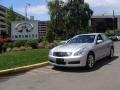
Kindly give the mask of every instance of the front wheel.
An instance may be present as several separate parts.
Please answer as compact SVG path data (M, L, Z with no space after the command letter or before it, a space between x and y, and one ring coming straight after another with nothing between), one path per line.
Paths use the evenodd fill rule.
M112 48L111 47L110 52L109 58L112 58L114 55L114 49Z
M94 67L95 61L94 55L91 53L89 54L88 54L86 67L88 68L86 69L92 69Z

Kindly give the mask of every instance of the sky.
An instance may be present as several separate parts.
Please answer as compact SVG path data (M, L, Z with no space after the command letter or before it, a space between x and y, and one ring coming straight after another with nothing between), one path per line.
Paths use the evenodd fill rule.
M36 20L38 20L45 21L50 19L49 16L47 5L47 0L0 0L0 4L1 4L9 8L11 6L13 6L14 11L15 11L23 15L25 15L25 8L27 5L27 11L28 17L33 16L34 16ZM95 16L96 14L98 15L100 15L107 14L105 15L112 14L113 10L115 11L115 14L120 15L120 0L85 0L85 2L87 2L90 6L90 7L94 12ZM62 0L66 2L68 0ZM31 5L28 5L29 4Z

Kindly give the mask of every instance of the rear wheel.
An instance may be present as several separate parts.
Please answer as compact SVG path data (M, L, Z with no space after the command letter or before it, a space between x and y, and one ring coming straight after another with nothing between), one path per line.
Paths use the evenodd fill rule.
M86 64L87 69L92 69L94 67L95 61L94 55L91 53L89 55L88 53L87 62L87 66Z

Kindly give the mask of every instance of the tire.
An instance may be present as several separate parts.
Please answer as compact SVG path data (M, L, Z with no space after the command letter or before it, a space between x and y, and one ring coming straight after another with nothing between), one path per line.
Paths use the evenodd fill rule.
M110 51L110 55L107 57L112 58L114 55L114 48L111 48Z
M94 66L95 62L95 58L93 54L91 53L89 53L87 57L87 61L86 65L87 69L92 69Z

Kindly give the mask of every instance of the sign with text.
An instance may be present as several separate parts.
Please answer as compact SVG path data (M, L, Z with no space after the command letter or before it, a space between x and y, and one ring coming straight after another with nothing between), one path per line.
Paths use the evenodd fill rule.
M38 21L14 21L13 23L12 21L11 32L11 36L12 40L25 40L38 39L39 35L38 37Z

